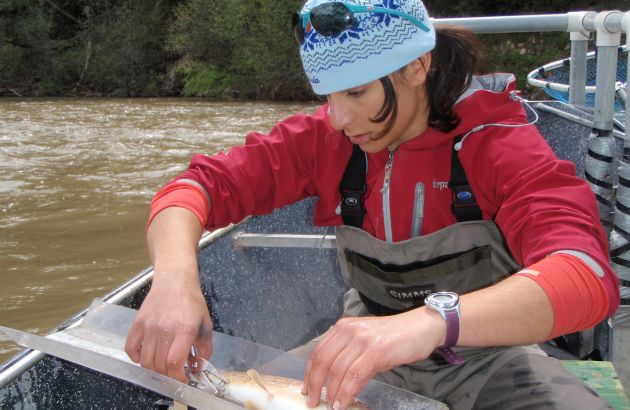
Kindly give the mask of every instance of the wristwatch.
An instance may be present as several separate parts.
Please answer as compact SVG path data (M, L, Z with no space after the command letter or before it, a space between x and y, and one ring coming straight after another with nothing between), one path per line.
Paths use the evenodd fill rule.
M424 302L427 307L438 312L446 323L446 336L444 344L435 350L442 355L450 364L457 365L461 364L465 361L450 348L457 343L459 334L460 302L458 294L451 292L435 292L426 297Z

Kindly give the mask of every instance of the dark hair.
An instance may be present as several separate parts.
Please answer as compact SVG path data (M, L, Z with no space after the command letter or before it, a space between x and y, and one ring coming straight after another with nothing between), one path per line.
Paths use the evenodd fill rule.
M453 110L453 106L457 100L469 87L477 60L478 39L472 32L464 28L443 26L436 28L436 45L432 52L432 62L427 75L426 90L429 103L429 113L428 122L430 126L444 132L452 131L461 121ZM396 120L398 111L398 99L389 75L380 79L385 93L385 99L382 107L378 114L370 120L374 122L382 122L387 120L386 126L380 135L384 135L391 130Z

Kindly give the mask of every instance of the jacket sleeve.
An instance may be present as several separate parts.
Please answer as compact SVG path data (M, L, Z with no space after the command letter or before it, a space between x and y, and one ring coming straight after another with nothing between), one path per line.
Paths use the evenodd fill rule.
M608 295L609 315L615 311L619 303L619 293L618 280L609 263L607 238L600 222L594 194L586 182L576 176L575 165L569 161L559 160L537 130L532 126L516 128L495 128L471 140L464 166L470 168L475 178L471 181L474 191L480 193L480 205L488 214L493 215L515 259L526 267L557 251L568 250L583 252L595 260L605 273L600 278ZM483 161L473 159L483 157Z
M242 220L245 216L263 214L317 193L315 179L317 145L322 143L328 128L321 109L313 115L300 114L292 116L276 124L268 135L252 132L247 135L245 144L231 148L227 153L220 153L210 156L198 154L193 157L187 170L176 178L196 181L207 191L211 204L210 216L206 228L211 230Z

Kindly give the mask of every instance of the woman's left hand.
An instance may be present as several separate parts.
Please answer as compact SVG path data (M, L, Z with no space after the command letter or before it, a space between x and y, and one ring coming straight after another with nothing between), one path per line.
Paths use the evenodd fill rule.
M342 318L332 327L314 350L307 366L302 390L303 394L308 394L308 407L315 407L319 402L324 383L327 389L326 398L329 408L336 410L345 409L354 396L358 394L369 380L378 373L395 367L424 359L430 355L436 347L444 343L446 328L445 321L434 311L423 307L401 314L383 317L370 317Z

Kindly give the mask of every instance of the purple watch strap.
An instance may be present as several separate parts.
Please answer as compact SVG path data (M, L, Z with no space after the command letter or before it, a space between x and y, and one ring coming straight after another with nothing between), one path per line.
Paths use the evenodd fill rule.
M464 360L450 348L457 343L459 335L459 314L454 310L447 310L445 313L445 320L447 328L446 331L446 339L444 345L439 347L436 349L450 364L457 365L464 363Z
M443 347L449 347L454 346L457 342L459 335L459 316L457 312L453 309L454 310L447 310L445 313L445 320L447 328L446 331L446 339Z
M435 350L442 355L444 359L446 359L450 364L455 365L459 365L464 363L464 360L455 352L449 347L439 347Z

